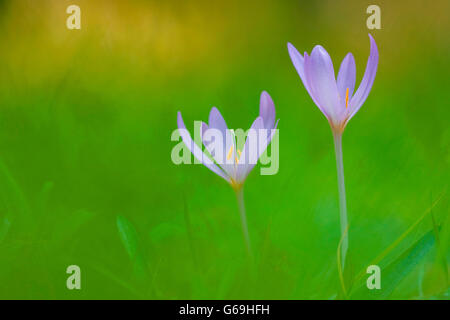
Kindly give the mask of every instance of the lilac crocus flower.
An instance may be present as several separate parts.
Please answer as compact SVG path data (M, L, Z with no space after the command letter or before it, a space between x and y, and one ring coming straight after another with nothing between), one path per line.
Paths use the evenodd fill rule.
M290 57L306 89L314 102L327 118L334 132L335 131L342 132L348 122L359 110L366 99L372 87L376 74L378 62L378 49L373 38L369 33L370 43L370 52L364 76L358 89L354 93L356 78L356 70L355 61L352 53L348 53L342 61L336 81L332 60L326 50L320 45L315 46L310 56L305 52L303 57L292 44L288 43L288 49Z
M315 46L310 56L305 52L303 57L292 44L288 43L288 49L290 57L306 89L314 102L329 121L333 133L335 148L338 177L338 185L340 201L340 215L342 240L341 253L342 267L343 269L348 246L348 235L347 230L348 226L347 217L342 150L342 134L348 122L359 110L366 99L373 85L377 69L379 56L377 46L373 38L369 33L370 43L370 52L364 75L360 85L355 93L356 71L355 61L351 52L346 55L342 62L336 79L332 61L326 50L320 45Z
M242 151L237 148L236 138L233 130L228 129L225 121L218 109L215 107L212 108L209 115L208 124L202 122L201 131L202 142L214 161L192 140L191 136L187 130L180 112L177 115L177 122L179 131L183 141L194 156L204 165L213 172L228 182L236 192L240 211L243 229L248 251L250 252L250 244L247 227L243 197L243 187L245 180L255 165L262 154L270 143L278 123L278 120L275 124L275 109L274 104L269 94L265 91L261 93L259 115L253 122L245 141ZM222 149L216 150L217 145L212 142L208 137L210 132L216 132L222 138L219 145Z

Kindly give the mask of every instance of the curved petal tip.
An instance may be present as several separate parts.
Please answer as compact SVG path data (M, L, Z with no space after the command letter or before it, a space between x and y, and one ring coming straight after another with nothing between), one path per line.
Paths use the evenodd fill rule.
M274 103L272 99L269 94L265 91L264 90L261 94L260 99L260 111L259 115L262 119L264 123L264 127L268 129L269 128L273 128L274 123L275 119L275 108Z
M370 49L371 53L375 54L378 59L378 48L376 42L371 34L369 32L368 36L369 34L370 42Z
M261 100L264 96L264 98L272 99L271 98L267 91L263 90L261 94Z
M294 45L292 45L289 41L287 44L288 52L291 57L291 59L296 59L294 58L298 55L300 59L303 59L303 57L301 53L296 49Z
M177 125L179 129L182 128L184 129L185 127L182 117L181 113L179 110L177 113Z

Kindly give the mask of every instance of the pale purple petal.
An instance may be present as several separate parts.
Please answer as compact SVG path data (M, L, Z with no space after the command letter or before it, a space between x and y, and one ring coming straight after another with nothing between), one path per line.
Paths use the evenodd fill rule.
M264 130L268 130L267 138L261 141L258 141L257 155L256 160L258 160L265 151L270 143L276 131L279 120L276 121L274 128L270 129L261 129ZM257 163L249 163L246 167L244 172L239 175L239 167L237 176L239 182L243 182L247 177L256 164ZM263 137L265 135L261 135L257 138Z
M349 89L348 94L349 99L352 97L355 85L356 77L356 67L354 58L352 53L348 53L343 60L340 67L337 79L337 85L338 89L341 99L346 99L347 88Z
M263 91L260 98L260 117L264 118L263 119L265 129L272 129L275 121L275 108L274 103L269 94L265 91Z
M208 130L210 130L209 126L205 123L202 120L201 127L201 135L202 141L204 145L210 153L211 155L211 152L210 147L213 142L213 139L211 139L211 142L209 139L205 139L205 136ZM214 159L214 155L212 155L213 157Z
M299 75L302 80L305 87L308 91L307 81L306 80L304 68L304 59L303 57L294 46L290 43L288 43L288 50L291 60Z
M219 130L223 133L224 137L227 129L227 126L225 121L218 109L215 107L213 107L210 112L208 122L210 128L214 128Z
M237 155L237 151L235 137L233 130L227 130L225 145L226 145L223 164L220 164L221 166L224 170L230 177L234 177L236 174L236 167L235 163Z
M217 129L213 128L209 128L209 127L206 123L202 122L201 125L201 138L204 146L211 156L217 163L219 168L223 171L229 176L230 176L223 167L224 166L219 164L222 163L224 157L223 152L224 148L223 147L224 142L222 138L223 136L221 132ZM216 141L216 135L220 133L220 137L220 141ZM210 131L215 130L215 133ZM219 147L222 146L222 148Z
M256 134L256 140L251 138L255 138L250 136L250 131L245 143L239 162L236 176L237 182L242 183L254 167L260 157L264 152L271 141L276 130L278 123L278 119L273 128L265 129L262 118L258 117L253 123L250 129L257 133ZM265 140L259 141L259 138L265 136L259 134L259 130L269 130L267 138L262 138Z
M377 46L373 38L369 33L370 43L370 53L363 78L359 87L352 98L350 102L351 114L348 120L352 118L362 105L365 101L372 87L375 77L377 70L379 55Z
M201 125L201 132L200 136L203 138L204 133L209 129L208 125L204 122L202 120Z
M209 169L230 183L230 180L226 174L206 156L203 152L195 143L192 139L184 123L180 112L178 112L177 117L177 123L179 131L183 141L188 148L195 157L204 165Z
M252 124L250 128L242 151L239 159L239 163L237 168L236 179L239 182L243 182L248 173L249 173L257 162L259 157L258 152L258 136L259 130L264 129L264 125L263 118L259 116L255 120Z
M310 62L311 58L306 51L304 54L304 69L305 73L306 85L305 87L310 95L313 101L316 105L327 118L329 118L329 116L326 111L319 103L317 99L315 98L316 94L311 85L311 77L308 76L310 67Z
M203 144L214 159L217 161L216 157L220 155L215 154L212 149L213 139L211 139L211 141L207 138L205 139L206 134L208 130L210 130L207 124L202 121L201 126L201 136Z
M326 51L322 46L318 45L313 50L310 58L306 60L306 70L305 70L309 85L313 95L317 101L319 106L332 121L336 122L340 120L340 116L343 111L345 111L345 102L343 104L340 98L337 86L332 62L330 57Z
M265 150L269 144L270 144L273 137L276 132L277 127L279 122L279 120L277 120L273 129L271 129L269 134L268 136L267 143L264 149L261 153L262 154Z
M209 117L209 128L219 130L222 134L223 139L224 139L222 144L224 148L221 154L222 155L222 159L215 158L216 162L220 165L229 176L234 176L235 172L235 167L234 163L236 155L236 148L234 136L230 130L228 130L226 123L224 119L219 111L216 107L213 107L210 112Z
M303 57L298 51L292 44L288 43L288 49L291 60L293 63L303 83L305 88L313 100L314 103L322 110L314 96L310 87L308 77L307 79L305 67L305 62L308 56L309 55L305 52Z

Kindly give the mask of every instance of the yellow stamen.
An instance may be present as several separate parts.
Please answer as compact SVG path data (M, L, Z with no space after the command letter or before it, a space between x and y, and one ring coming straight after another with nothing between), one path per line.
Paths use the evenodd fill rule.
M239 158L237 157L235 157L235 161L237 165L239 162L239 160L241 156L241 151L238 149L237 148L237 152L239 156Z
M347 88L346 91L346 99L345 97L346 105L346 109L348 107L348 103L349 93L349 88Z
M232 155L233 150L233 146L232 144L228 152L227 156L227 160L231 160L230 159Z

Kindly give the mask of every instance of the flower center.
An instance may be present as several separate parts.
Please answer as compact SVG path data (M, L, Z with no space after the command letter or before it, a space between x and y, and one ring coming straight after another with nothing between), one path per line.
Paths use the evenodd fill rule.
M227 154L227 160L230 160L232 155L233 150L233 146L232 144ZM237 157L235 157L235 163L237 164L239 163L239 159L241 155L241 151L237 149L237 151L239 158Z
M349 93L349 88L347 88L346 91L346 95L345 99L346 105L346 109L348 107Z

